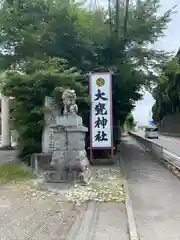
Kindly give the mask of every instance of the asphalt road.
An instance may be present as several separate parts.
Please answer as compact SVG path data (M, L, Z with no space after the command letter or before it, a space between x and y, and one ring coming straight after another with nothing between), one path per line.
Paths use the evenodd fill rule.
M159 138L160 139L149 139L149 140L158 144L162 146L168 150L180 156L180 138L170 137L160 135ZM140 132L135 132L139 135L143 137L144 137L145 132L143 131L138 131Z

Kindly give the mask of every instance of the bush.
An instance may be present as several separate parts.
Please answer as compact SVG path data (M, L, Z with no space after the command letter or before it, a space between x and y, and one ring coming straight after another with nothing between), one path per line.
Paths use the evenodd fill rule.
M14 97L11 106L11 116L12 128L16 130L18 134L18 144L19 156L24 162L30 163L30 157L32 153L37 153L41 152L42 133L45 125L44 116L45 109L44 104L45 96L54 96L59 103L59 105L61 101L60 92L58 92L59 87L71 87L77 91L80 96L82 101L85 99L87 89L80 84L75 81L81 75L74 69L68 69L64 60L56 59L49 59L48 63L43 60L36 61L36 63L32 62L33 67L34 71L29 71L30 67L26 66L26 69L28 69L28 73L21 74L17 72L7 72L5 77L1 80L2 92L4 95Z

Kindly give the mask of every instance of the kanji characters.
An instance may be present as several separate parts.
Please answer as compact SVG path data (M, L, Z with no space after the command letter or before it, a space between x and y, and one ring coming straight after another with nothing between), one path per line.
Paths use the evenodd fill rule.
M94 104L92 105L92 109L93 139L93 146L98 147L109 146L111 142L111 117L110 113L111 109L110 106L111 102L110 95L110 86L108 81L104 78L99 78L95 80L96 85L93 85L93 89L92 93L93 93L92 97L92 101L94 101Z
M99 88L96 94L95 93L96 98L93 100L98 101L100 99L104 101L108 100L109 99L105 97L105 93L103 91L102 93L100 89Z
M100 128L102 125L103 130L107 124L108 120L106 118L102 117L101 119L99 116L95 122L94 127L97 128L95 127Z
M95 115L107 115L106 105L103 103L99 103L95 105L95 111L96 111Z
M103 131L98 131L96 135L95 136L95 141L101 142L104 141L108 141L107 134Z

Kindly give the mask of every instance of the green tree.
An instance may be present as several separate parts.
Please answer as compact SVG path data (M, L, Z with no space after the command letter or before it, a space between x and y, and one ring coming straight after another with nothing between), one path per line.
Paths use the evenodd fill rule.
M153 92L153 95L156 101L152 109L153 113L153 117L156 122L160 124L160 122L163 118L164 116L169 115L170 115L176 112L180 112L180 94L179 96L180 89L180 85L179 81L180 77L180 66L179 62L178 57L175 57L164 66L163 69L159 82Z
M57 0L53 1L47 0L33 0L9 1L5 0L0 11L0 67L5 70L15 69L21 71L26 74L21 78L25 85L19 84L25 88L26 82L34 81L33 90L34 92L34 85L40 87L34 83L37 81L42 83L45 75L49 80L54 73L57 67L51 59L64 59L67 61L68 69L76 68L80 75L74 77L73 87L75 85L77 93L87 91L87 86L88 80L87 73L97 71L113 71L113 112L114 126L119 125L119 121L122 126L127 116L134 106L135 102L141 98L139 91L143 86L150 87L152 83L157 79L152 70L158 70L165 60L167 56L164 52L155 50L150 47L159 37L163 35L163 31L170 20L172 11L167 11L163 16L159 16L159 0L149 0L139 1L135 4L129 4L128 19L126 19L125 8L122 4L119 8L119 15L117 16L116 6L112 6L111 13L111 19L107 22L108 14L107 10L97 9L93 12L90 11L82 5L72 0ZM14 80L12 76L9 81L3 85L4 93L9 93L13 95L14 87L13 82ZM81 101L81 115L82 113L88 126L88 111L87 102ZM65 76L66 81L65 85L69 84L68 72L62 69L61 73L55 73ZM36 70L37 65L35 63L40 61L39 70ZM42 72L41 68L43 65L47 67ZM43 85L44 89L48 88L49 84ZM114 134L115 141L120 137ZM61 80L58 85L62 84ZM20 95L24 93L19 92Z
M132 114L133 113L129 113L126 118L125 122L125 126L126 126L128 130L132 130L136 125L134 118Z
M1 90L4 95L14 97L11 108L11 117L13 127L17 130L19 137L19 156L25 160L29 160L32 153L41 151L41 146L42 134L45 123L44 120L44 110L45 112L44 104L45 96L52 96L57 99L57 103L61 101L60 94L61 94L58 90L58 86L68 86L76 90L80 97L82 98L78 99L79 103L83 97L83 101L87 100L86 92L86 88L80 84L75 81L77 77L81 76L79 72L74 68L68 68L66 62L57 58L52 58L45 62L40 60L26 64L26 70L23 74L16 71L11 71L7 72L1 76Z

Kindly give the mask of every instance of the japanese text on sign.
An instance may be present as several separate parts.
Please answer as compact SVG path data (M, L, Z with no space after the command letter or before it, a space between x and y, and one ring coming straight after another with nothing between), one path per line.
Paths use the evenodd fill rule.
M112 133L111 110L112 112L111 103L112 105L111 98L111 74L109 73L100 73L96 74L92 74L90 79L90 83L91 105L91 139L92 147L95 148L107 148L112 146Z

